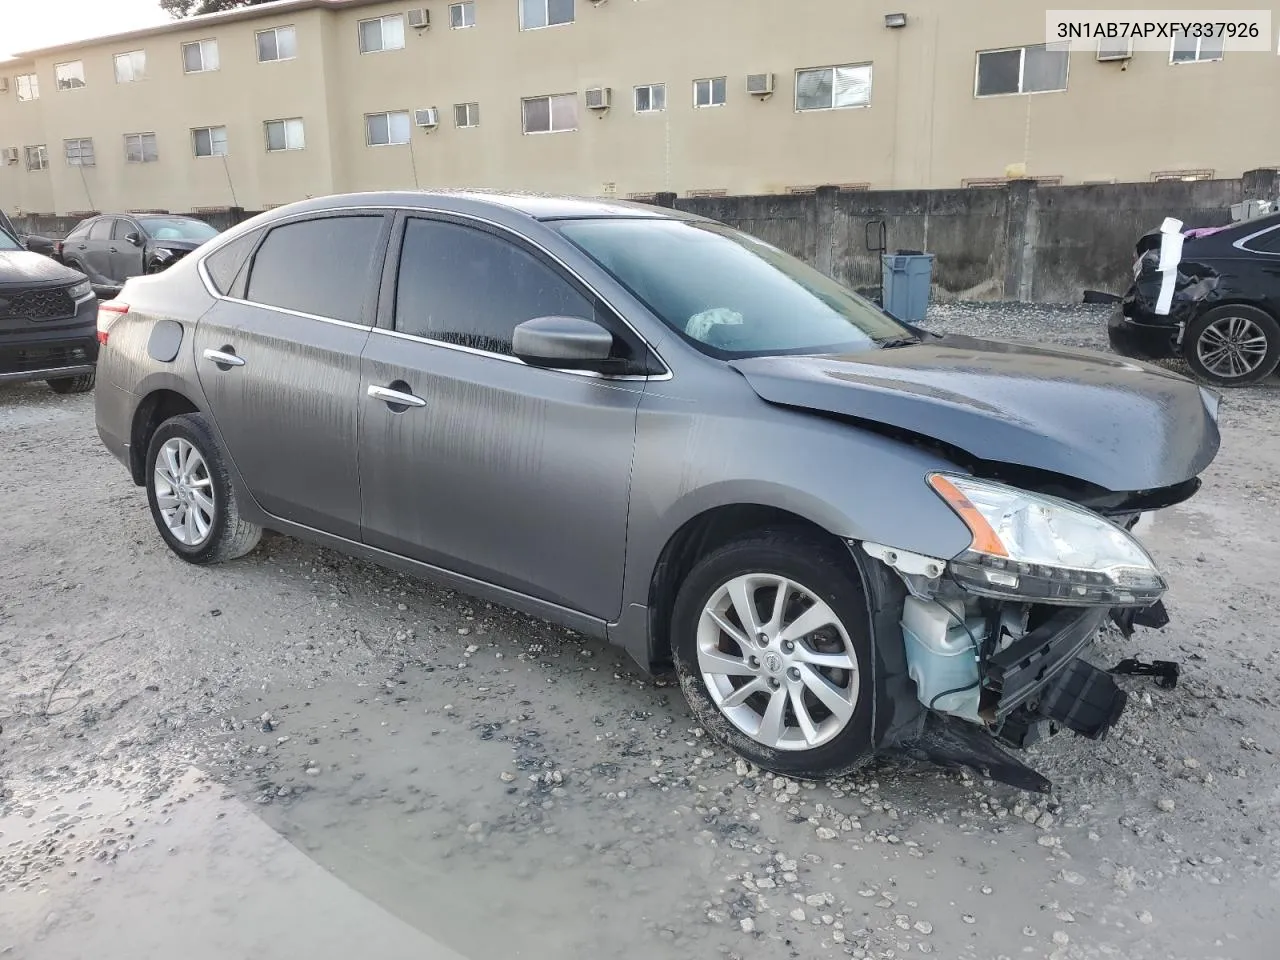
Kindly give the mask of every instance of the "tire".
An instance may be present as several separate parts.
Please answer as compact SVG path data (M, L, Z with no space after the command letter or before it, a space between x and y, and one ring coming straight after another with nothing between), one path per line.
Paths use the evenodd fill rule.
M1229 387L1255 383L1270 375L1280 363L1280 324L1269 314L1257 308L1241 304L1227 304L1207 311L1188 324L1183 345L1185 359L1197 377L1219 386Z
M844 775L867 763L873 753L873 652L867 602L851 558L838 546L798 529L778 528L759 531L714 550L696 564L677 595L670 627L675 672L692 712L707 732L754 764L783 775L812 779ZM744 638L733 590L739 597L754 592L757 624L766 621L762 633L771 637L769 647L753 646ZM776 697L784 694L781 737L762 735ZM808 626L833 619L800 641L784 629L808 610ZM778 631L775 607L778 579L790 584ZM794 703L797 693L809 723L807 730ZM713 673L718 664L737 671L737 675ZM826 654L826 663L816 664L813 657ZM825 704L839 704L840 716ZM855 669L836 668L837 660ZM724 628L725 624L739 635L737 639Z
M78 394L90 392L94 389L97 375L93 372L69 377L48 379L46 383L52 391L58 394Z
M205 418L199 414L185 414L168 419L158 427L148 445L145 471L147 496L153 519L162 538L173 552L190 563L204 565L240 558L253 550L261 539L262 528L241 519L224 457ZM190 459L192 450L197 460Z

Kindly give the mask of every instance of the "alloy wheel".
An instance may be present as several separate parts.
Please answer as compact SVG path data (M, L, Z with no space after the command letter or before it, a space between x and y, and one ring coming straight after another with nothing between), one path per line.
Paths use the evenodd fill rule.
M200 546L208 539L213 527L215 512L213 484L206 461L194 444L182 437L172 437L163 444L156 459L154 474L156 504L169 532L178 542L190 547Z
M712 701L737 729L763 746L780 751L810 750L831 741L851 722L859 698L859 674L856 655L845 627L828 604L803 585L776 574L752 573L736 577L715 590L701 612L697 635L698 668Z
M1268 352L1268 343L1266 333L1253 319L1237 316L1227 316L1213 322L1204 329L1196 343L1197 357L1206 369L1217 376L1227 379L1238 379L1256 371L1265 360Z

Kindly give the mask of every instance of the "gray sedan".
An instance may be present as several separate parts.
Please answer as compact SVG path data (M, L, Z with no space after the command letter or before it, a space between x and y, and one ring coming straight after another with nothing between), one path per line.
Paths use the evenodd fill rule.
M847 772L880 750L943 737L981 755L982 744L1022 746L1060 728L1100 738L1124 708L1124 691L1080 656L1109 616L1123 627L1163 624L1164 576L1131 531L1142 514L1192 497L1218 448L1215 395L1170 372L1108 356L936 335L897 322L870 303L776 248L714 221L632 204L480 193L386 193L317 198L268 212L218 236L162 274L131 279L100 311L97 420L101 439L145 489L160 536L177 556L199 565L247 555L265 527L439 581L620 645L646 670L673 666L694 715L710 733L762 767L801 777Z

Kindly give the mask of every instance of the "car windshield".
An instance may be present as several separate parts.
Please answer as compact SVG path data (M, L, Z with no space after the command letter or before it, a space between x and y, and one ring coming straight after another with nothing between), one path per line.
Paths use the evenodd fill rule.
M865 299L779 249L739 231L718 224L662 219L596 219L561 222L557 229L643 301L669 327L705 353L723 359L780 354L825 353L864 349L878 343L912 336L911 332Z
M218 231L203 221L184 218L148 218L141 220L143 228L151 238L159 240L179 240L206 241L217 235Z

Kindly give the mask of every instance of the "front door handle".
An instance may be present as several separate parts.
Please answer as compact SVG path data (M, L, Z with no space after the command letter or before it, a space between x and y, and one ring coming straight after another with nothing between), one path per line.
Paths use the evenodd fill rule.
M426 400L413 394L376 385L369 385L367 392L369 397L383 401L391 407L417 408L426 407Z
M109 249L111 253L117 253L119 252L117 248L113 246Z
M220 367L226 368L244 366L246 361L234 353L210 349L203 350L204 359L212 362Z

